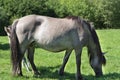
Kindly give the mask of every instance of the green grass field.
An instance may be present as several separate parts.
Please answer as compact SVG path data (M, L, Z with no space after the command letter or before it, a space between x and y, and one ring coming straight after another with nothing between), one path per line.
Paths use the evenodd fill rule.
M11 70L10 55L10 51L7 37L0 36L0 80L74 80L75 78L76 67L75 62L75 58L74 51L73 51L67 64L65 70L65 75L63 76L59 76L57 72L62 62L63 56L64 56L64 52L57 53L53 53L51 52L45 51L39 48L36 49L35 54L35 63L37 67L41 72L41 74L40 78L34 78L33 76L33 72L27 72L25 68L23 68L23 77L13 77L11 74ZM97 30L97 31L100 41L103 53L104 52L108 52L105 54L107 61L107 63L105 67L103 67L104 75L103 77L98 78L94 77L94 73L89 64L86 48L83 48L82 57L82 64L81 68L83 77L88 80L120 80L120 29L111 29L109 30Z

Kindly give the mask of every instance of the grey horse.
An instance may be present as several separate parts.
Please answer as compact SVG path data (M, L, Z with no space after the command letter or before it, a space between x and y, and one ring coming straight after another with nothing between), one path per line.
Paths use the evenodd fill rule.
M28 51L28 59L31 65L35 75L39 75L39 72L34 63L34 53L35 49L34 45L38 44L37 45L41 48L50 51L55 52L66 51L63 60L63 62L58 73L61 75L65 74L64 73L64 69L67 62L72 51L75 50L76 64L76 80L82 80L83 78L81 74L81 57L82 49L83 47L87 47L88 51L88 55L90 64L96 75L98 77L103 75L102 69L102 65L104 65L106 64L106 60L102 52L98 37L95 30L90 23L84 20L79 17L75 16L71 16L63 18L55 18L46 16L34 15L27 15L29 16L25 16L14 21L11 27L12 28L6 28L5 27L6 31L10 32L10 43L11 51L12 69L13 75L17 75L22 76L21 63L22 59L24 55L25 51Z

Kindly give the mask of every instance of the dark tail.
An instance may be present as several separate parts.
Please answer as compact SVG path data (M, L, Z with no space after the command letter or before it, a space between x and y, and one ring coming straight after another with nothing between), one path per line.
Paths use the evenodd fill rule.
M11 33L10 37L10 41L11 55L12 69L13 75L18 75L19 67L19 58L20 60L19 56L21 51L20 51L18 38L17 37L16 33L15 29L16 31L16 26L18 22L18 20L16 20L12 25Z

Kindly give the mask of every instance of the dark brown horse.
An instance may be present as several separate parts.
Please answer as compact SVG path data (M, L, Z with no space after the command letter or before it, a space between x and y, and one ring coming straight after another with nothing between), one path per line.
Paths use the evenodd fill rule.
M94 71L96 75L97 76L101 76L103 75L102 68L102 64L105 64L106 62L105 58L101 50L100 44L98 38L98 37L94 29L88 22L84 20L74 16L75 17L58 18L54 18L45 16L33 15L29 15L24 17L23 17L13 22L13 23L10 30L10 28L6 28L6 31L10 32L11 54L13 75L22 75L21 65L21 61L23 57L26 50L28 51L28 58L29 60L35 75L39 75L39 73L35 65L33 60L34 58L34 52L35 48L34 45L36 44L41 48L50 51L55 52L66 51L64 57L62 66L60 67L59 74L62 75L63 75L64 71L64 68L67 62L72 51L73 50L75 50L76 62L76 80L82 80L81 69L81 58L82 48L86 46L88 49L89 59L90 64Z

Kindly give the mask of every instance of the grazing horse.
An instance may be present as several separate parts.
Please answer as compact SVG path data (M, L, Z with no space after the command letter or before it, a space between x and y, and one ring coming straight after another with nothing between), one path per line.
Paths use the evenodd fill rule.
M66 51L65 54L63 61L63 62L58 73L61 75L63 75L65 66L67 62L72 51L75 50L76 64L76 80L81 80L83 79L81 73L81 57L82 49L83 47L87 47L88 51L88 55L90 64L94 71L97 77L98 76L102 76L103 74L102 69L102 65L104 65L106 64L106 60L101 50L101 49L98 37L93 27L86 21L76 16L74 16L63 18L54 18L45 16L35 15L29 15L18 19L14 21L11 27L12 28L6 28L7 31L11 32L10 35L10 41L11 53L12 69L13 75L17 75L22 76L21 63L23 57L26 50L28 51L28 59L31 65L35 75L39 75L39 72L36 67L34 63L34 53L35 49L34 45L36 44L41 48L50 51L55 52Z

